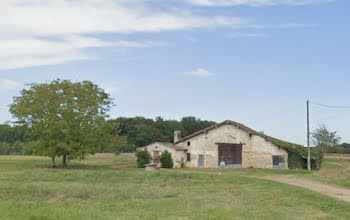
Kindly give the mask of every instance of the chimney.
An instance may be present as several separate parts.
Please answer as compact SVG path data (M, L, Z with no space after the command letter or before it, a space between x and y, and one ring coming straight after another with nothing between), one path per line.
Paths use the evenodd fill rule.
M174 143L178 142L179 140L180 142L181 136L181 130L175 130L174 133Z

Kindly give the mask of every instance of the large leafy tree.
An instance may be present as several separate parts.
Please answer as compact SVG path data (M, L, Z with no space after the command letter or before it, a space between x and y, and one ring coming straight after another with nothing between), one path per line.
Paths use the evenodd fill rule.
M106 132L105 119L109 110L112 105L112 100L107 93L96 85L89 81L77 82L72 82L68 80L55 80L49 83L35 84L30 84L28 89L23 89L18 97L14 97L13 103L10 107L10 111L17 120L16 123L27 126L30 129L31 135L37 139L31 142L30 146L32 151L37 154L51 157L52 165L55 166L54 161L55 157L62 157L62 162L63 166L67 167L67 156L71 159L82 158L88 154L94 153L100 150L101 137L105 137Z

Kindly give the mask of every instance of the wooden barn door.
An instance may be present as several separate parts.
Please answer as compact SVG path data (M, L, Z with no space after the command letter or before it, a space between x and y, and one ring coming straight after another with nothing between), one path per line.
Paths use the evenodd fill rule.
M218 146L218 162L220 167L233 168L241 168L242 166L242 145L240 144L228 144L220 143Z

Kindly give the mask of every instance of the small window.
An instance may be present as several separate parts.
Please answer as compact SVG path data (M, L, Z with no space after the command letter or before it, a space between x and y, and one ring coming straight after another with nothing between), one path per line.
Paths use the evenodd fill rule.
M278 169L285 168L284 160L284 156L282 155L273 155L272 158L273 164L273 168Z
M191 161L191 154L189 153L187 153L187 162Z
M187 142L187 146L190 146L190 142Z

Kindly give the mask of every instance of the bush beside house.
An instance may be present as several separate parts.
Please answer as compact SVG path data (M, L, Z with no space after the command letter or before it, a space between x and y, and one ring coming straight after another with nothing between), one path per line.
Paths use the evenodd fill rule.
M160 157L161 167L164 168L173 168L173 162L171 153L167 151L164 151Z
M150 162L150 153L147 151L138 151L136 154L137 160L137 164L139 168L144 168L146 164L149 164Z

